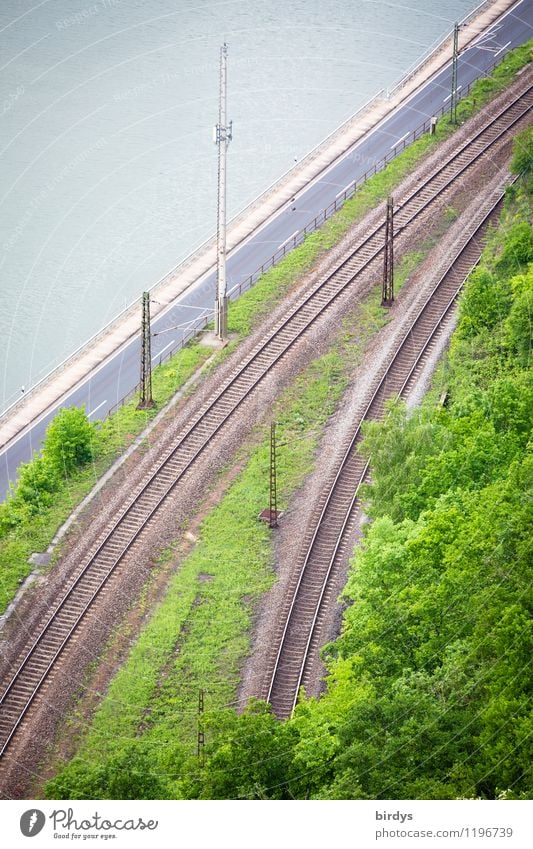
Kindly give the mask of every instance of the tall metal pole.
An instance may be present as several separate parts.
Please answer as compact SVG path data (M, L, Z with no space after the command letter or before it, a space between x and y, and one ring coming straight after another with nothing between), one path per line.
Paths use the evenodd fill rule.
M394 252L393 248L394 230L394 207L393 196L387 198L387 207L385 229L384 262L382 293L382 306L391 306L394 300Z
M226 273L226 159L227 147L232 137L232 121L226 126L227 70L227 45L225 42L220 51L219 121L215 129L215 141L218 146L218 191L217 214L217 287L215 305L215 331L218 337L223 340L227 338L227 296Z
M198 719L197 742L197 756L200 766L204 767L204 755L205 735L202 723L202 715L204 711L204 693L203 689L199 689L198 712Z
M271 424L270 443L270 489L269 512L269 524L270 528L274 528L278 527L278 523L277 518L278 514L277 509L277 481L276 458L276 424L273 420Z
M140 393L138 409L149 408L154 406L152 394L151 363L151 333L150 310L150 296L149 292L143 292L142 299L141 345L140 374Z
M450 119L453 124L457 124L457 113L458 91L457 85L458 81L458 44L459 24L455 23L454 28L452 66L451 91L450 114Z

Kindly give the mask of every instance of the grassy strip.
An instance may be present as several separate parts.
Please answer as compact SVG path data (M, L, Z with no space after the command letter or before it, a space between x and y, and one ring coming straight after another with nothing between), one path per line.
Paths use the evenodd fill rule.
M153 373L154 396L157 400L156 408L149 411L137 411L135 399L107 419L95 434L94 464L66 480L53 505L5 536L0 543L0 613L4 610L29 572L28 556L34 551L42 551L48 546L58 528L91 489L99 478L210 354L205 347L193 343L180 351L166 364L156 368ZM455 129L446 117L439 121L435 136L425 135L399 155L382 171L373 177L318 231L308 236L302 245L290 253L280 264L263 275L257 284L229 307L228 326L235 339L214 359L213 367L230 353L273 308L299 276L309 270L318 257L341 240L352 225L387 196L440 140L449 136ZM509 53L491 76L475 83L469 95L459 102L458 119L463 122L512 82L518 70L530 62L533 40Z
M50 786L50 795L73 798L86 796L88 784L95 781L95 770L105 770L131 748L149 751L155 772L176 771L193 753L196 742L198 690L204 689L206 708L215 709L235 702L242 664L250 649L249 627L259 598L273 583L271 531L255 518L268 502L269 437L263 427L261 444L253 450L247 464L219 504L202 523L199 542L171 580L166 596L134 645L127 660L113 680L87 734L83 734L79 752ZM335 408L371 336L389 321L390 312L381 306L381 286L377 286L344 322L333 347L327 354L314 361L276 403L273 413L278 423L279 442L290 444L278 451L278 485L282 509L311 468L321 429ZM415 250L403 256L396 271L397 292L434 245L439 235L456 217L453 209L443 215L443 223ZM173 557L172 549L163 556L162 562ZM79 725L76 716L69 734Z
M60 489L55 494L52 506L41 508L40 512L30 517L5 535L0 542L0 612L4 611L31 569L28 559L32 552L43 551L50 543L58 529L76 507L91 490L100 478L146 426L168 399L182 386L209 355L208 348L195 344L187 347L168 363L154 370L153 377L154 394L161 400L153 410L136 410L137 398L121 408L94 430L92 446L93 462L64 479Z
M76 758L63 776L74 796L79 790L71 785L72 774L88 776L105 761L115 758L131 743L152 748L159 767L164 770L167 747L171 746L174 758L191 756L196 738L198 687L205 689L207 706L220 706L234 701L242 664L250 648L249 632L258 598L274 583L270 529L256 517L268 503L269 440L264 433L261 442L252 452L248 462L217 507L203 521L198 544L172 579L165 597L131 651L130 656L115 677ZM318 431L332 413L346 385L346 369L340 351L332 351L319 359L285 392L275 408L280 441L291 445L279 452L278 475L280 506L284 505L312 467Z

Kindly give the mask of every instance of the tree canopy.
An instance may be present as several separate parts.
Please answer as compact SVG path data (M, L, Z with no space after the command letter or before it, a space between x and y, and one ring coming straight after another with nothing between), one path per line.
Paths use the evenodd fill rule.
M172 745L136 755L133 786L139 791L179 798L364 799L531 798L531 660L533 656L531 568L533 458L530 451L533 390L529 371L533 301L533 231L524 213L530 202L530 181L523 177L511 192L499 227L491 236L481 264L469 279L459 305L459 322L446 360L437 373L434 389L419 408L409 413L401 403L393 404L385 420L367 425L362 449L372 460L373 478L365 493L369 518L362 545L357 548L344 594L346 605L341 635L322 651L328 672L326 693L318 700L303 698L291 720L279 723L265 704L253 703L239 716L231 710L204 713L205 764ZM129 741L121 759L88 768L75 758L49 786L49 795L113 797L126 791L115 769L130 769ZM447 388L447 406L435 403L443 386ZM512 167L525 156L522 140ZM142 757L148 766L141 782Z

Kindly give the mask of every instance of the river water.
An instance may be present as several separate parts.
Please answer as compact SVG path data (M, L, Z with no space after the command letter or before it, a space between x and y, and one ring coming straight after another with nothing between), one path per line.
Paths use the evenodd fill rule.
M471 0L407 0L406 4L375 0L138 0L2 0L0 11L1 74L0 205L0 411L84 342L214 232L216 220L216 148L211 137L218 110L218 59L221 42L228 42L228 117L233 119L234 137L228 152L228 215L238 211L381 88L387 88L438 38L477 3Z

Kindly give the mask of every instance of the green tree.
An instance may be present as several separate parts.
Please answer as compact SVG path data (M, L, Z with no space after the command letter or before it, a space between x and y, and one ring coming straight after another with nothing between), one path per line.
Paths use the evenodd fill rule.
M530 363L533 335L533 266L531 266L526 274L514 277L511 282L514 293L514 300L506 322L506 330L508 342L512 351L517 354L521 365L527 367Z
M71 475L76 468L90 461L93 457L92 446L94 427L88 420L84 408L69 407L69 408L61 409L47 428L44 443L43 456L52 466L58 474L66 476Z
M157 772L149 751L143 751L141 743L135 742L125 746L107 761L101 764L88 764L80 759L72 762L67 770L47 783L46 792L47 798L60 799L163 799L170 798L168 785L165 776Z
M50 506L53 500L53 494L58 490L58 477L55 469L46 457L35 454L32 461L19 467L19 478L16 491L17 497L26 503L32 513L37 513L40 509Z
M51 505L59 485L58 476L54 467L44 457L40 457L35 453L33 459L28 463L21 464L18 471L20 475L15 486L12 485L6 501L0 507L0 537L27 521Z
M189 763L189 777L180 784L180 795L186 798L219 799L279 799L288 798L288 780L290 776L293 746L297 731L286 723L280 723L272 713L270 706L262 702L252 701L244 713L239 717L232 711L222 711L205 714L204 726L207 740L205 766L200 770L195 759Z
M533 170L533 128L529 127L517 135L514 141L513 156L511 164L511 169L514 174L521 174L530 175Z
M500 279L486 269L481 268L473 272L460 303L460 315L461 319L459 331L460 338L470 338L476 336L483 329L491 330L499 324L508 313L511 301L511 293L509 284L506 279Z
M497 259L495 266L496 273L501 276L524 272L530 262L533 262L533 227L526 221L518 221L508 228L503 245L503 249ZM501 310L505 308L505 303L510 306L511 298L507 295L505 302L501 302Z

